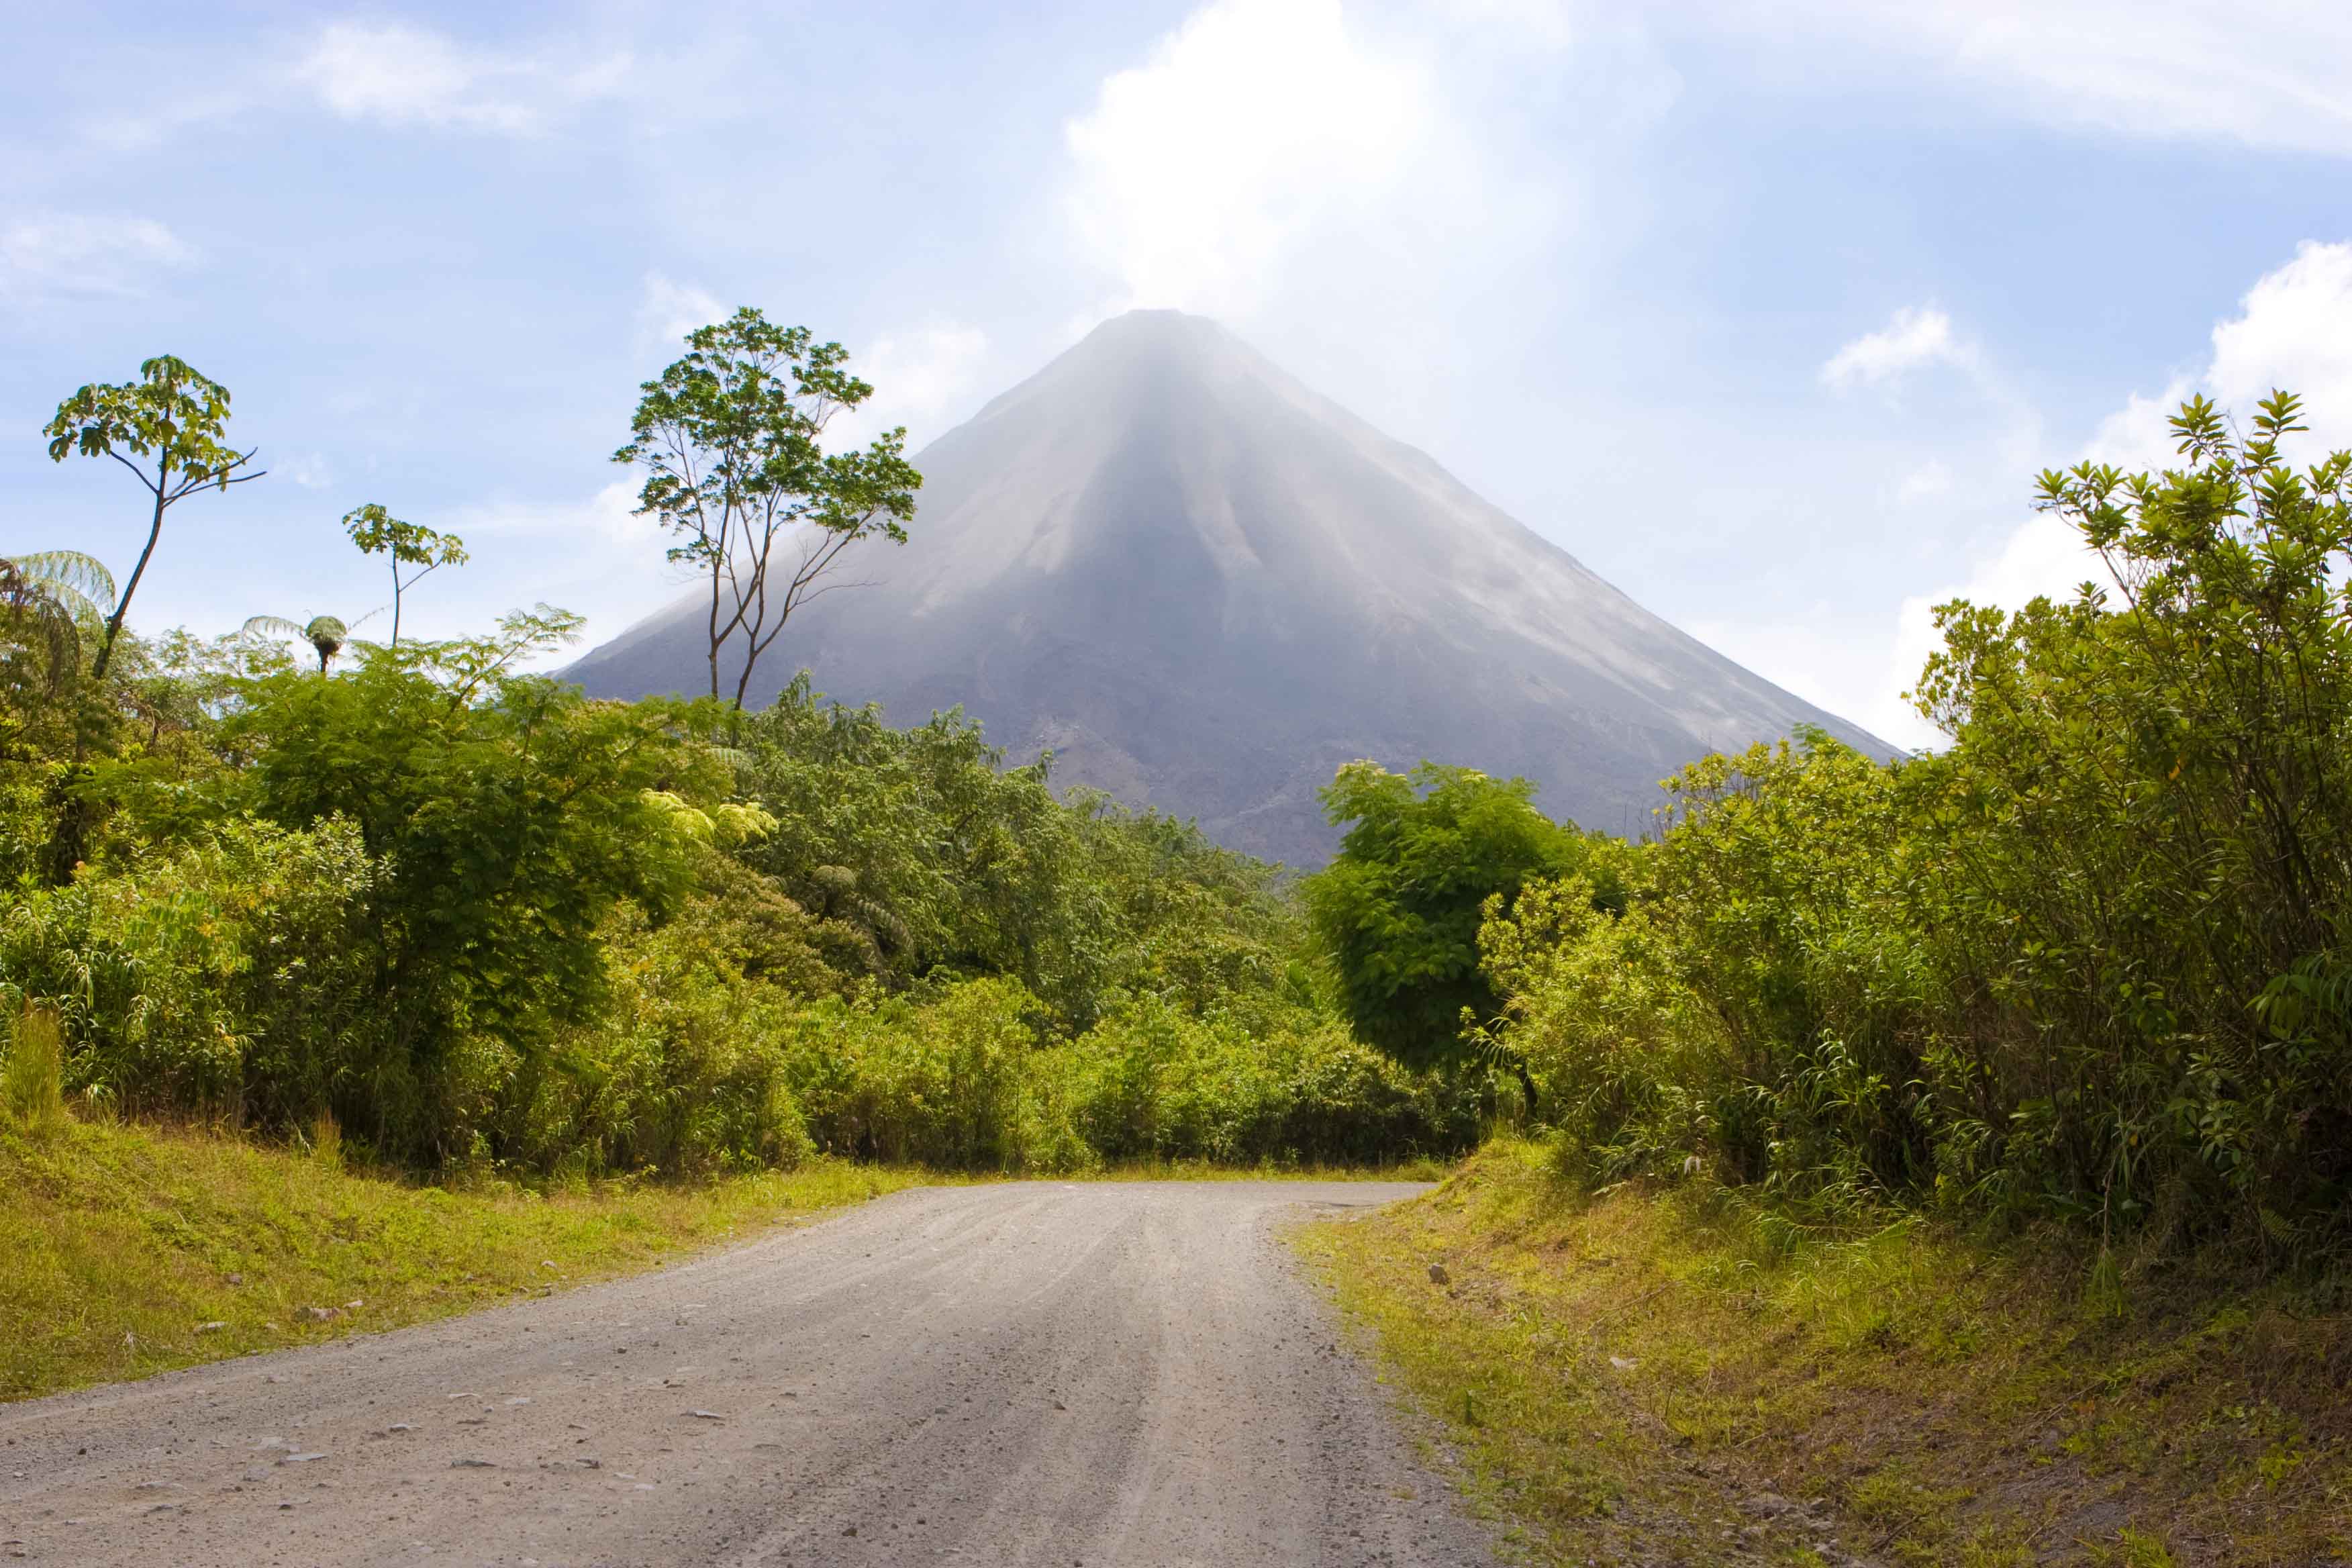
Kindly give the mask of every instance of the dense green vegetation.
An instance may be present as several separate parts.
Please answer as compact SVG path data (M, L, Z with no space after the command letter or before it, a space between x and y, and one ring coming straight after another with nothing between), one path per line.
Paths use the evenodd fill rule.
M1476 1074L1417 1070L1357 1041L1332 1005L1293 895L1274 868L1217 848L1190 825L1048 786L1050 757L1014 767L957 712L899 730L795 684L761 712L716 699L602 702L530 668L573 636L578 618L542 605L479 637L363 642L341 620L257 617L234 637L139 637L101 564L55 552L0 567L0 999L15 1021L7 1067L37 1100L54 1084L75 1112L196 1120L419 1172L461 1167L538 1176L793 1168L818 1152L979 1170L1069 1171L1129 1160L1377 1163L1466 1148L1493 1097ZM651 469L644 503L689 541L680 560L753 605L713 639L754 655L809 579L763 585L775 542L803 524L820 543L791 574L821 569L837 542L876 531L899 539L915 482L892 437L840 460L816 447L825 416L864 397L837 349L746 315L703 333L647 395L625 457ZM227 392L175 360L155 360L137 383L76 393L51 428L54 456L157 453L159 498L242 480L252 456L226 447ZM389 563L396 603L427 572L465 560L459 542L369 503L341 519L354 545Z
M401 639L396 604L429 571L466 561L461 542L368 503L342 519L352 543L392 566L392 642L361 642L340 618L253 618L235 638L138 637L106 568L67 552L0 563L0 998L16 1022L6 1067L28 1105L206 1121L405 1167L569 1175L792 1168L819 1152L993 1171L1070 1171L1133 1159L1381 1163L1466 1147L1489 1097L1463 1075L1417 1071L1356 1042L1335 1012L1278 870L1213 847L1190 825L1049 788L1049 756L1013 767L955 711L902 730L795 684L762 713L718 700L721 656L750 666L847 540L905 535L916 476L892 434L851 455L818 447L825 420L870 394L837 346L740 311L652 383L620 458L649 471L642 504L684 542L669 554L711 583L713 697L609 704L528 668L574 635L576 617L540 605L480 638ZM152 492L148 553L179 500L259 477L226 437L229 390L163 356L131 384L81 388L49 426L53 456L116 456Z
M1268 868L1211 847L1189 826L1048 791L1044 763L1013 769L954 714L904 731L795 688L771 710L733 721L710 701L600 702L511 665L564 629L561 616L516 616L498 637L361 647L347 670L244 669L257 656L218 644L177 665L126 633L119 686L73 689L104 710L81 727L110 738L81 765L24 747L5 767L16 894L0 923L0 975L13 1005L54 1009L66 1037L65 1089L77 1105L208 1119L286 1135L330 1117L354 1148L412 1165L479 1160L550 1172L791 1166L814 1149L991 1169L1067 1170L1127 1157L1366 1160L1462 1147L1475 1130L1476 1096L1460 1082L1411 1072L1357 1043L1318 1000L1297 917ZM37 885L60 809L72 814L86 853L68 880ZM163 696L146 731L131 733L124 694L132 680Z
M1490 900L1508 905L1529 885L1584 876L1597 908L1622 910L1622 889L1587 836L1545 818L1530 803L1535 788L1526 780L1499 781L1471 769L1427 763L1402 776L1367 761L1345 764L1321 795L1329 817L1348 826L1338 857L1302 888L1317 947L1336 977L1339 1000L1357 1036L1408 1064L1461 1070L1467 1056L1512 1068L1531 1112L1541 1109L1538 1091L1523 1058L1479 1024L1495 1016L1503 1002L1480 954L1479 934Z
M1317 1225L1301 1241L1538 1562L1697 1560L1963 1564L2341 1562L2352 1548L2352 1431L2343 1394L2352 1353L2352 973L2345 902L2352 863L2352 455L2290 470L2280 447L2300 432L2294 400L2274 395L2242 437L2202 401L2181 410L2179 470L2137 477L2091 465L2042 477L2041 500L2104 557L2114 587L2005 613L1953 603L1916 698L1948 737L1934 752L1883 763L1813 734L1685 769L1645 842L1549 837L1511 785L1446 769L1400 779L1360 765L1328 797L1358 824L1307 899L1349 998L1403 1000L1375 1030L1402 1049L1523 1069L1527 1138L1497 1138L1430 1196L1356 1223Z
M2042 477L2042 500L2105 557L2117 586L2010 614L1952 604L1916 699L1950 737L1941 751L1884 765L1817 737L1699 763L1678 776L1654 842L1598 847L1595 869L1492 902L1481 939L1487 974L1507 1001L1489 1032L1531 1066L1565 1172L1587 1183L1693 1175L1764 1194L1781 1221L1839 1215L1890 1202L1958 1214L2061 1219L2146 1251L2222 1238L2275 1264L2336 1257L2352 1232L2352 591L2347 584L2352 453L2294 470L2280 449L2301 428L2294 398L2276 395L2242 437L2201 400L2174 419L2185 466L2151 478L2090 465ZM1595 892L1608 878L1630 895L1621 913Z

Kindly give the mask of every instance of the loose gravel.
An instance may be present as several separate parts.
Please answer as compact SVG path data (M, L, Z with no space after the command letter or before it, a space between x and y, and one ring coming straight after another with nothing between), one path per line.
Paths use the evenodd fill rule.
M10 1559L72 1564L501 1564L525 1568L780 1564L1491 1565L1491 1539L1403 1439L1388 1403L1273 1231L1287 1216L1381 1204L1422 1189L1405 1184L1217 1182L996 1184L902 1192L832 1220L645 1276L436 1323L0 1408L0 1538Z

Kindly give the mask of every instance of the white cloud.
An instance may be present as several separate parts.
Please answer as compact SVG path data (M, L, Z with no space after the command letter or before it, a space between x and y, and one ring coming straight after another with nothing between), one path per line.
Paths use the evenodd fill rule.
M2201 391L2242 424L2262 398L2282 388L2301 395L2315 441L2332 449L2352 444L2352 244L2305 241L2289 262L2261 278L2242 299L2238 315L2216 324L2211 333L2211 356L2201 374L2176 376L2156 395L2136 394L2102 423L2084 455L2133 470L2157 470L2178 465L2179 455L2167 421L2185 399Z
M1570 45L1579 31L1570 14L1573 8L1566 0L1445 0L1445 7L1456 23L1513 41L1513 47L1531 47L1541 51L1556 51Z
M2160 470L2180 460L2166 420L2188 396L2201 391L2242 422L2258 399L2279 387L2304 395L2313 446L2331 449L2352 446L2352 244L2305 242L2291 261L2259 279L2240 301L2239 312L2211 330L2211 357L2200 374L2177 376L2158 395L2133 394L2097 426L2082 456L2133 470ZM1903 605L1895 653L1895 676L1907 686L1937 644L1931 607L1955 597L2014 610L2038 595L2068 596L2084 582L2111 583L2104 564L2069 524L2048 514L2036 514L2015 529L1958 583L1936 593L1911 596Z
M270 472L289 479L299 487L310 489L325 489L334 481L334 470L323 454L312 452L278 459L270 465Z
M1675 18L1716 30L1740 28L1757 47L1778 50L1791 62L1848 81L1901 82L1906 93L1941 85L2022 119L2145 138L2219 140L2273 149L2352 156L2352 97L2344 90L2347 61L2352 61L2352 8L2303 0L2244 0L2221 6L2205 0L1969 0L1969 4L1888 4L1884 0L1721 0ZM1856 62L1838 46L1852 42L1883 57Z
M1494 374L1491 344L1526 345L1537 321L1602 280L1640 217L1618 205L1607 233L1577 234L1602 207L1603 186L1681 89L1642 30L1548 0L1397 1L1344 5L1338 0L1207 0L1118 72L1064 125L1064 159L1051 194L1057 223L1040 226L1034 244L1041 272L1074 275L1060 332L1070 339L1127 308L1173 307L1218 318L1311 384L1340 390L1363 416L1445 450Z
M640 349L659 347L675 354L686 335L699 327L724 321L732 312L713 295L698 286L675 281L656 270L645 276L636 321Z
M2212 396L2244 416L2270 391L2282 388L2301 394L2323 437L2334 432L2333 447L2352 445L2352 241L2328 244L2305 241L2292 261L2261 279L2242 300L2241 315L2213 329L2213 360L2204 380Z
M1436 111L1430 80L1413 65L1377 55L1349 26L1337 0L1213 0L1159 43L1148 63L1108 77L1091 111L1064 128L1075 175L1066 208L1082 247L1117 279L1124 294L1113 308L1168 305L1222 312L1250 303L1297 236L1339 208L1377 196L1431 128Z
M2129 394L2124 405L2101 420L2082 456L2135 471L2160 471L2176 464L2177 449L2167 420L2196 389L2195 378L2184 374L2171 380L2161 393L2155 395Z
M568 536L587 547L653 548L660 540L661 531L655 519L635 515L639 484L634 479L619 479L604 486L584 501L501 501L477 503L453 512L448 528L467 538L474 535Z
M0 300L26 302L52 297L136 295L146 291L159 273L191 263L195 252L163 224L148 219L100 215L52 213L15 218L0 225Z
M1897 487L1895 499L1899 505L1911 506L1948 493L1953 487L1953 475L1948 467L1940 460L1932 459L1906 476Z
M501 57L467 48L441 34L412 26L335 23L321 29L294 69L295 80L310 89L323 106L347 120L370 121L394 127L415 126L525 135L542 132L553 118L573 104L612 92L629 67L625 57L606 57L568 68L538 58Z
M413 25L339 22L310 34L288 54L207 82L201 89L173 93L171 88L82 116L75 128L97 146L116 153L142 153L208 125L262 108L285 107L289 86L311 102L344 119L389 126L479 132L520 136L540 134L583 102L623 94L638 68L630 54L615 51L562 60L550 54L502 55L467 47L443 34Z
M113 103L79 121L78 129L94 143L111 152L134 153L147 151L208 123L229 118L252 106L255 95L247 88L209 89L180 98L142 95L134 103Z
M1948 314L1933 307L1898 308L1886 327L1847 342L1821 367L1820 378L1830 386L1843 390L1860 384L1874 386L1892 386L1910 371L1938 364L1969 367L1975 363L1974 353L1956 338Z
M979 391L989 348L987 335L975 326L936 319L917 328L879 336L864 353L853 353L850 369L877 390L861 409L836 416L828 427L825 445L835 451L864 445L882 431L900 425L908 427L910 450L940 433L946 422L963 414Z
M1624 39L1595 40L1589 62L1564 56L1571 41L1566 8L1555 0L1476 0L1469 5L1344 8L1339 0L1209 0L1155 44L1144 62L1105 78L1089 110L1066 123L1061 210L1080 262L1108 284L1087 321L1130 307L1177 307L1242 321L1259 315L1359 322L1375 313L1391 335L1420 331L1424 312L1458 313L1466 277L1540 252L1560 205L1575 197L1555 139L1529 138L1522 117L1570 93L1582 100L1591 125L1613 128L1658 111L1676 84L1652 58L1602 58Z

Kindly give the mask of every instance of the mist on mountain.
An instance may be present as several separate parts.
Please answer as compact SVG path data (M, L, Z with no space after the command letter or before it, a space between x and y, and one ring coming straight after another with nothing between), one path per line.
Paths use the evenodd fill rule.
M804 668L823 692L907 724L959 705L1016 758L1051 749L1056 784L1097 786L1127 803L1193 818L1227 847L1302 866L1320 865L1338 840L1316 796L1341 763L1366 757L1400 770L1426 758L1534 780L1545 812L1613 832L1641 827L1662 799L1658 781L1697 757L1815 727L1876 756L1894 748L1763 679L1649 613L1561 550L1477 496L1428 458L1307 388L1210 320L1157 310L1117 317L917 456L925 481L909 545L865 544L844 561L840 587L801 610L759 667L751 697L761 704ZM690 595L583 658L569 673L593 694L623 698L705 686L704 600Z

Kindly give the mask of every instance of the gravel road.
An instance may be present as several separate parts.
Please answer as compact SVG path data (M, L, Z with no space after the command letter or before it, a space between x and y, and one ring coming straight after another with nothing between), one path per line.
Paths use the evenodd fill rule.
M656 1273L445 1321L0 1408L0 1555L72 1565L590 1564L1488 1564L1492 1547L1442 1481L1414 1460L1369 1371L1340 1347L1330 1308L1299 1277L1273 1228L1289 1215L1378 1205L1420 1189L1395 1184L1015 1184L906 1191L829 1220Z

